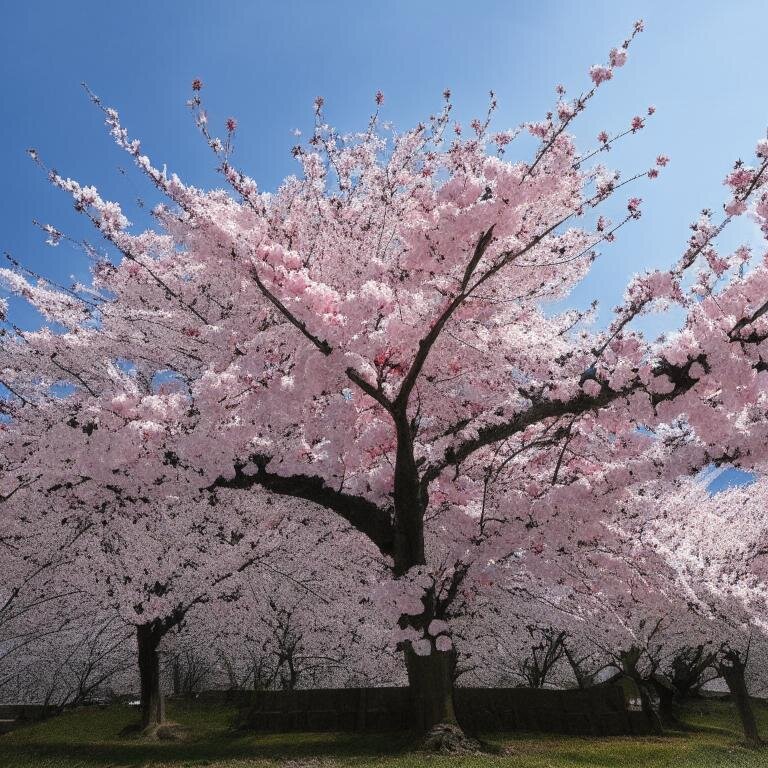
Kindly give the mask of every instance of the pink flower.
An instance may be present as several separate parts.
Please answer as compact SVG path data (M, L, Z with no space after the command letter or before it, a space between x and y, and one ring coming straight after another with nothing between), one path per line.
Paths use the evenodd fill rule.
M660 167L665 167L669 163L670 159L667 155L658 155L656 159L656 165Z
M564 86L562 84L558 84L556 87L556 93L561 96L565 94L566 90Z
M626 62L627 58L627 53L626 49L622 48L613 48L610 52L609 57L610 63L612 67L619 67L623 66Z
M659 174L658 170L655 168L651 168L647 173L648 178L653 179L657 178Z
M450 651L453 646L451 639L445 635L441 635L436 639L435 644L438 651L442 652L446 652Z
M314 106L317 112L318 111L323 108L324 102L324 98L321 96L317 96L314 101Z
M449 630L448 623L442 620L436 619L429 624L428 631L431 636L436 636Z
M602 143L603 144L607 144L609 140L609 136L607 132L603 130L599 133L597 137L598 141Z
M375 95L375 103L380 106L383 103L384 99L384 95L382 91L378 90Z
M597 87L603 82L610 80L613 74L611 68L603 65L595 65L590 68L589 73L592 80Z
M596 229L598 232L602 232L605 230L607 223L607 219L602 215L597 219Z
M590 397L597 397L600 393L602 389L600 383L592 379L588 379L582 386L584 393Z
M644 124L643 118L639 116L635 116L632 120L631 125L631 129L633 133L643 128Z
M639 19L635 21L634 26L634 31L637 33L644 31L644 21L641 19Z
M443 96L446 101L450 100L451 94L451 90L447 88L443 91Z
M226 128L229 133L233 133L237 128L237 121L231 117L226 120Z
M575 114L575 110L572 104L565 101L560 101L557 106L558 117L561 121L565 121L571 118Z
M650 105L647 109L647 113L650 117L651 116L655 113L656 109L654 105Z
M202 87L202 81L198 78L197 78L192 81L192 90L195 91L200 91Z
M640 206L642 202L641 198L634 197L629 199L627 206L627 208L633 218L639 218L640 214Z
M748 187L751 183L754 177L754 171L749 168L739 167L732 172L726 177L725 184L734 189L742 189Z

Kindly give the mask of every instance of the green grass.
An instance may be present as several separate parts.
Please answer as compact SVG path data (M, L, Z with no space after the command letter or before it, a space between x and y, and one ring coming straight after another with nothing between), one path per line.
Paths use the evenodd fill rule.
M581 768L585 766L610 768L768 768L768 749L754 752L741 746L739 725L729 704L711 701L691 704L681 715L690 729L661 737L635 737L593 738L518 734L487 736L489 753L481 756L455 757L431 756L414 751L414 742L405 734L311 734L249 735L233 731L230 724L235 711L225 706L182 704L170 705L168 718L191 728L192 738L186 743L151 742L139 737L120 737L120 732L137 719L136 710L120 706L73 711L43 723L19 729L0 737L0 768L121 768L131 766L146 768L176 768L202 766L213 768L265 768L282 765L291 768L330 768L334 766L365 766L371 768L408 768L418 766L461 768ZM759 704L758 711L763 734L768 736L768 704Z

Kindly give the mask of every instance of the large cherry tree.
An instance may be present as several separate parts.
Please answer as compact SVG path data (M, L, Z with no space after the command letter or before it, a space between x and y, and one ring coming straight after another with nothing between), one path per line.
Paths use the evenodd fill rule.
M588 103L625 62L633 35L590 70L591 88L572 100L558 87L559 102L544 120L493 133L489 116L466 129L452 121L449 92L441 112L402 134L380 123L379 106L363 132L344 136L325 123L322 98L315 101L315 128L308 142L293 150L301 171L268 194L233 163L236 120L228 119L224 139L214 136L195 81L189 104L231 190L202 191L156 168L110 108L103 111L115 139L167 199L154 210L158 228L134 235L119 204L52 170L49 175L122 257L118 263L98 259L88 290L55 290L16 270L5 271L4 282L54 317L67 332L16 333L7 343L6 385L27 402L41 386L68 385L46 454L47 464L132 497L218 500L223 490L287 495L321 505L371 541L391 568L409 679L425 725L455 721L452 699L453 648L443 632L430 632L470 581L515 551L513 521L524 521L557 539L564 513L661 471L689 472L714 454L758 461L764 427L759 416L768 332L768 269L743 248L720 254L715 239L732 219L749 211L768 229L768 140L758 142L754 167L738 162L726 180L732 194L721 216L703 212L679 260L668 269L634 277L608 328L590 331L591 310L553 313L550 306L585 278L600 248L618 238L640 214L640 198L623 188L657 176L668 160L663 155L625 178L600 163L615 140L643 129L649 115L637 116L613 134L601 133L595 150L579 153L569 129ZM687 314L682 330L658 343L648 342L632 322L661 303L682 305ZM678 419L691 435L684 450L672 439L655 443L648 433ZM524 159L523 134L537 140L532 154ZM637 461L639 477L626 468L632 456L660 454ZM546 526L531 518L531 506L546 511ZM48 224L49 240L60 242L62 231ZM515 492L512 498L492 490L496 483ZM605 510L594 503L588 508L597 519ZM696 272L691 293L684 278Z

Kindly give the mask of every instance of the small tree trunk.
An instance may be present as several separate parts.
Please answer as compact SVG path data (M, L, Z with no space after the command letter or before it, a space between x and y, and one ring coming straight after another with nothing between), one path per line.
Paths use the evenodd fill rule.
M663 734L663 725L659 710L659 703L648 683L642 680L636 680L641 702L641 706L648 719L652 733L659 735Z
M733 697L742 725L746 742L753 747L759 747L761 743L757 724L745 680L745 671L743 662L733 660L730 664L721 665L720 670Z
M459 727L454 707L453 690L453 661L451 653L434 651L428 656L419 656L409 648L406 652L406 662L413 707L414 726L421 731L429 731L436 725L442 724Z
M658 681L652 679L652 684L658 698L658 710L659 718L663 727L670 728L676 728L681 725L674 711L674 706L675 692L673 688Z
M173 680L173 692L174 696L180 696L182 688L181 679L181 668L178 655L176 655L173 660L172 668Z
M156 631L152 624L137 625L138 656L140 679L140 696L141 724L144 729L158 725L165 721L165 704L160 685L160 662L157 650L162 635Z

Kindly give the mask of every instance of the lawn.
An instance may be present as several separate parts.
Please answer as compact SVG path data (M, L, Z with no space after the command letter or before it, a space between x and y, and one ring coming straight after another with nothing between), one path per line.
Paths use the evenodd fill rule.
M178 704L169 706L169 718L190 727L192 735L186 743L153 742L137 737L120 737L121 730L136 720L137 712L126 707L83 709L0 736L0 767L5 768L119 768L126 766L149 768L180 768L188 766L208 766L212 768L253 768L275 766L290 768L329 768L333 766L363 766L387 768L422 766L461 768L496 766L503 768L583 768L587 766L613 767L688 768L768 767L768 749L757 752L741 747L739 727L729 704L713 701L690 704L682 715L689 729L662 737L586 738L517 734L487 736L487 755L457 757L431 756L414 751L414 743L406 735L314 734L249 735L232 731L230 724L235 711L225 706ZM768 704L758 705L762 733L768 735Z

